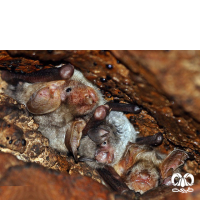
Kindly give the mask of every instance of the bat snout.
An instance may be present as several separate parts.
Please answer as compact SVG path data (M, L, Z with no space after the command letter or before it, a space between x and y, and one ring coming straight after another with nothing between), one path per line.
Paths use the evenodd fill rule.
M132 170L130 175L127 178L127 184L129 188L136 191L136 192L140 192L142 194L147 191L157 186L158 182L156 177L147 169L143 169L138 171L136 170Z
M91 88L89 89L88 90L84 95L84 103L87 105L91 105L97 102L98 100L98 98L95 91Z
M139 174L139 178L140 176L141 180L145 180L145 181L150 179L151 176L150 175L147 170L142 170Z
M84 100L85 104L88 105L92 105L94 102L93 98L89 95L87 94L86 93Z

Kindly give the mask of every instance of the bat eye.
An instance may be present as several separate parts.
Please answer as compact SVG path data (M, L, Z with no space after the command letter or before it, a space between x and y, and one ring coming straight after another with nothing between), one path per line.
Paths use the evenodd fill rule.
M66 91L68 94L72 89L71 88L67 88Z
M105 141L102 143L102 147L103 146L107 145L107 141Z
M127 173L127 177L128 176L131 174L131 170L130 169Z

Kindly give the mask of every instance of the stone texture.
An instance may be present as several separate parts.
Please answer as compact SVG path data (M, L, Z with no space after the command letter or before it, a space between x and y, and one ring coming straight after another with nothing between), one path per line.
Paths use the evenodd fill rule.
M25 165L9 168L0 181L0 186L4 186L3 188L1 187L1 198L4 199L62 199L109 199L109 190L104 186L94 181L90 178L77 175L71 176L66 174L48 170L43 168L38 165L28 164ZM4 187L6 186L19 186L17 187ZM24 187L18 187L22 185Z
M179 105L183 107L184 110L192 115L196 120L200 121L199 110L200 106L199 102L200 98L200 71L199 67L200 61L200 51L112 51L114 55L122 61L133 71L138 73L142 73L143 77L151 84L157 89L163 92L167 95Z

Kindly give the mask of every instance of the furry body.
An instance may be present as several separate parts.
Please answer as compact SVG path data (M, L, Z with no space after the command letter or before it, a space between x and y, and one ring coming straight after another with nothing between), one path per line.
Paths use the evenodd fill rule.
M86 161L87 164L94 168L104 167L105 164L112 166L119 162L123 155L126 149L128 142L135 142L136 137L138 133L126 117L122 112L111 111L107 117L106 118L105 126L110 128L109 129L111 137L109 137L109 142L110 144L113 148L114 155L113 159L111 163L104 163L96 162L96 160L93 160L97 151L98 147L95 142L94 142L87 136L82 139L80 145L79 150L79 154L84 157L91 159L91 160Z
M98 101L96 105L85 115L81 116L79 116L76 114L74 115L71 111L72 106L67 104L63 103L54 111L50 113L40 115L34 114L34 118L37 124L38 122L39 126L39 130L43 135L49 139L50 145L51 147L56 149L61 152L66 152L68 151L65 145L65 135L70 124L69 122L73 121L76 117L81 117L82 118L87 122L89 119L93 111L96 107L105 103L105 101L97 87L96 87L87 80L85 78L82 73L74 69L74 73L70 80L75 81L79 83L81 83L94 89L95 90L98 97ZM9 84L5 93L6 94L11 97L15 99L20 103L26 105L26 104L29 100L32 94L40 88L44 86L47 82L31 83L24 82L20 82L15 86Z

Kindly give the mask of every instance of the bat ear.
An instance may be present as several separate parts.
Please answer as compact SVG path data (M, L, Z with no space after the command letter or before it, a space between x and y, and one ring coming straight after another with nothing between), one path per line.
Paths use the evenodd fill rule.
M174 171L179 167L184 164L184 161L189 157L186 152L182 150L177 149L173 151L164 159L164 161L162 163L160 169L161 167L161 175L162 179L165 179L173 174Z
M44 114L49 113L55 110L60 106L61 102L60 91L54 89L54 90L49 87L44 87L34 93L32 95L26 105L29 112L33 113L34 114Z
M82 119L78 119L74 121L73 121L70 126L66 133L65 138L65 144L67 148L73 155L75 159L75 161L78 161L77 154L77 150L80 144L81 137L82 135L82 131L86 124L84 120Z
M98 145L101 144L107 140L108 140L108 138L110 131L103 128L97 127L98 128L90 129L88 132L88 137L94 142Z

